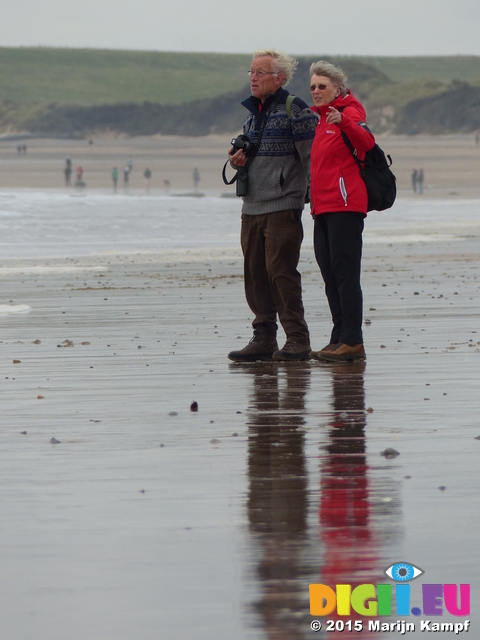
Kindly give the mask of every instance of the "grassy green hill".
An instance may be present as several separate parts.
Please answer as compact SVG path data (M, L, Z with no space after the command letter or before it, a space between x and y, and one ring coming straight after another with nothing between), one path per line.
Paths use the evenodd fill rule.
M235 91L248 83L247 71L251 57L246 55L125 51L40 48L0 48L0 102L8 101L18 104L60 103L87 106L103 104L157 102L164 104L179 104ZM396 83L409 83L426 78L446 83L452 80L480 81L480 57L464 56L440 57L336 57L332 58L341 65L353 60L372 67ZM299 57L306 65L323 56L317 57ZM308 76L303 79L307 87ZM331 61L332 56L324 56Z
M389 77L392 81L400 83L408 83L423 79L435 80L444 83L448 83L454 80L461 80L471 82L480 81L480 56L437 56L427 56L423 57L360 57L356 59L377 69Z
M0 132L26 131L48 135L83 136L102 131L118 131L133 135L146 135L158 132L193 135L237 130L245 114L238 102L248 94L248 77L246 73L252 57L247 55L34 48L0 48ZM377 132L388 130L399 133L426 132L442 132L442 122L448 123L444 132L477 130L480 125L476 113L480 113L480 57L468 56L436 57L333 57L320 55L316 57L299 57L299 67L288 89L310 103L308 70L311 62L323 57L342 67L349 77L348 85L366 106L370 126ZM461 120L456 121L441 110L455 103L455 95L460 85L468 99L468 108ZM428 118L428 109L435 109L435 118Z
M0 48L0 102L10 101L17 104L34 103L57 103L87 106L102 104L156 102L167 104L176 104L209 97L238 89L240 83L248 84L247 70L250 63L250 56L214 54L62 49L46 48Z

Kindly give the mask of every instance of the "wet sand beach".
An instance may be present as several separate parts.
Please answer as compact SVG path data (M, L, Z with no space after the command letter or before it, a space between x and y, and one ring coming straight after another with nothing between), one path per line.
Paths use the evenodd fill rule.
M384 571L395 562L411 562L426 573L412 584L411 606L422 608L421 583L471 583L471 614L457 618L444 611L438 622L471 620L473 638L479 629L478 514L480 426L478 416L479 361L480 217L462 223L458 213L480 204L474 200L457 202L451 220L444 211L440 227L408 215L410 201L399 201L399 213L371 214L366 225L363 270L366 365L324 365L318 362L231 364L225 354L251 339L250 313L244 300L240 248L234 244L152 248L137 240L142 221L134 221L129 251L110 216L93 228L88 196L80 235L88 250L76 245L74 224L59 211L44 229L34 213L9 213L9 248L0 262L2 381L1 477L2 551L0 638L7 640L72 640L283 639L350 637L348 632L311 631L308 584L388 584ZM315 349L325 345L331 324L311 245L311 222L306 215L301 265L306 311ZM400 619L417 624L408 637L425 638L419 623L428 616L397 617L394 603L390 622ZM367 617L356 637L399 637L399 631L370 632ZM36 245L21 225L30 221L39 237L35 255L20 240ZM2 191L4 208L17 191ZM405 215L406 227L384 216ZM192 199L178 198L180 210L188 208ZM61 246L62 223L68 231ZM92 244L102 236L104 247ZM430 201L440 211L441 201Z

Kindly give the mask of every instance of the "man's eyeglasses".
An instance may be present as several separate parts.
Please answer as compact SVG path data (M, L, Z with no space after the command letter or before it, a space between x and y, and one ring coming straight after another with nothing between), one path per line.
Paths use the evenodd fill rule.
M259 79L263 78L266 75L278 75L279 72L268 72L261 70L249 69L247 73L251 78L255 73Z
M318 89L322 91L326 89L327 87L327 85L322 83L322 84L315 85L315 84L310 85L310 91L313 92L318 88Z

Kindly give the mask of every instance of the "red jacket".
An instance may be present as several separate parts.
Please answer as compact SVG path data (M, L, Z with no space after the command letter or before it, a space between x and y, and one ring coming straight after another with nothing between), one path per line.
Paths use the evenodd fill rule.
M344 142L341 131L345 132L355 149L360 160L364 159L365 152L371 149L375 143L374 135L366 128L365 119L366 115L363 106L349 91L346 96L340 96L328 105L311 108L320 115L311 152L311 192L312 214L318 215L329 212L349 211L367 213L368 198L365 185L360 175L359 168L350 150ZM341 124L327 124L326 119L330 105L343 112Z

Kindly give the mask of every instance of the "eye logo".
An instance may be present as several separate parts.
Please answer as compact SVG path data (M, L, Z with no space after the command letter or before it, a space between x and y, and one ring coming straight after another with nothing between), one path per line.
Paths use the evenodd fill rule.
M416 566L409 563L403 562L400 562L393 564L388 568L384 572L389 578L397 582L404 583L412 581L420 576L425 573L423 570Z

